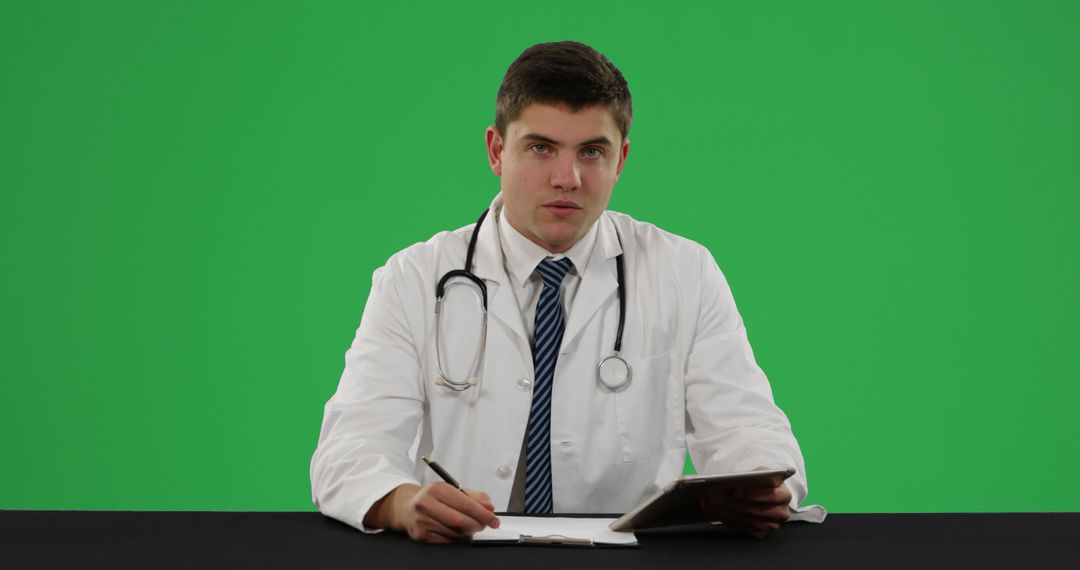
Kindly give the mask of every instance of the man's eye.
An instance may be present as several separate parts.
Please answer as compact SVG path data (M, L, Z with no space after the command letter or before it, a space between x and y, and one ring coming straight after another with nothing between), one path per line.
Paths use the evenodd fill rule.
M603 151L596 147L590 147L584 150L585 154L588 158L598 158L603 155Z
M545 154L548 150L548 145L541 143L535 143L529 147L535 152L541 154Z

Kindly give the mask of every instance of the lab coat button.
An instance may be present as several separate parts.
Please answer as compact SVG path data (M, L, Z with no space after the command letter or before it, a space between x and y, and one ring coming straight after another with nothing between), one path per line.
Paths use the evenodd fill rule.
M504 480L508 479L512 476L512 471L508 465L502 465L497 468L496 473L497 477Z
M519 390L523 392L527 392L531 390L532 385L532 381L526 377L521 377L517 382L517 386Z

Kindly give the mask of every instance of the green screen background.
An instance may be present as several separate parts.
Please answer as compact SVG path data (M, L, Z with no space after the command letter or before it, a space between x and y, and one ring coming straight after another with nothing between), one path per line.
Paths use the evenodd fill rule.
M805 452L811 500L836 511L1052 511L1080 509L1077 450L1080 164L1080 4L1069 2L836 2L680 3L656 10L615 3L436 3L48 2L0 3L0 340L0 509L311 510L308 470L325 403L334 391L376 267L394 252L444 229L470 224L498 189L482 148L502 73L521 50L535 42L574 38L607 54L630 80L635 110L631 154L610 206L709 246L730 281L759 361Z

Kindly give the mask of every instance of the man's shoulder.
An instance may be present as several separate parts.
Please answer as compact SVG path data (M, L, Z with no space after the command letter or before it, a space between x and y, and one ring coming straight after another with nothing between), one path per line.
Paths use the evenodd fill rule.
M449 257L453 262L459 258L463 260L475 222L456 229L440 231L433 235L425 241L412 244L396 252L389 257L381 270L389 270L396 274L413 272L428 273L431 267L437 260Z
M678 257L690 256L710 255L706 247L691 239L663 229L652 223L636 219L628 214L609 210L607 213L614 223L620 234L620 239L633 241L637 248Z

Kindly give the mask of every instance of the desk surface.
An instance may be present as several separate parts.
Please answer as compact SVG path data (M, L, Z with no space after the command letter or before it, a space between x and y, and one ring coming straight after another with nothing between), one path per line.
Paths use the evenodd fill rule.
M395 534L365 535L344 524L314 513L35 511L0 511L0 568L251 568L346 569L383 568L445 570L449 568L480 568L570 570L577 568L684 568L741 568L794 570L798 568L1077 568L1080 513L1000 514L831 514L822 525L791 522L763 541L739 537L720 527L702 525L638 532L641 549L616 549L451 545L419 545Z

